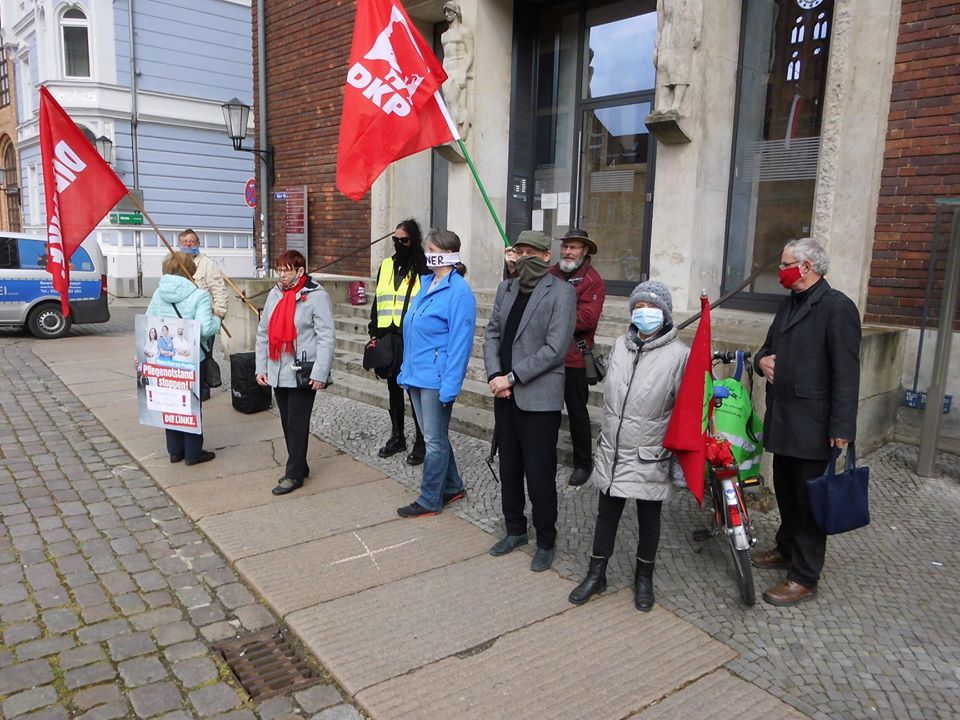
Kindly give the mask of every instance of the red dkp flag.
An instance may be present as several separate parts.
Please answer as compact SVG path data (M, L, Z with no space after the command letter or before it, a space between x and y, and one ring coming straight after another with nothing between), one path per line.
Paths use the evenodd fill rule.
M64 316L69 314L69 259L85 238L128 191L123 183L45 87L40 87L40 139L47 218L47 270L52 276L54 289L60 294Z
M459 134L447 111L439 91L447 76L441 65L412 23L398 0L358 0L356 17L340 127L337 166L337 187L344 195L358 202L387 166L394 161L431 147L459 139Z
M703 501L705 476L707 428L705 422L705 392L712 389L707 382L711 369L711 355L710 306L705 294L701 298L701 316L662 445L676 455L684 474L688 488L701 506Z

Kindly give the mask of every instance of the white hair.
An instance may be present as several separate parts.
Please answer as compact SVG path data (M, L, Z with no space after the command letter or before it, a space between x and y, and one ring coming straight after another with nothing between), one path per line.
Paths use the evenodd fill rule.
M823 247L816 241L809 237L805 237L788 242L783 249L792 253L796 260L809 262L814 272L821 276L826 274L830 263L829 257Z

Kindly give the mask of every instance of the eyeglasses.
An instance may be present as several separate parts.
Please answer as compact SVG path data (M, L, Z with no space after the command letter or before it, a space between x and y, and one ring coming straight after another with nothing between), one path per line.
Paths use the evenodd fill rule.
M404 245L409 245L411 240L409 236L406 237L402 237L394 235L391 239L395 242L398 242Z
M801 260L796 260L789 263L780 263L777 267L781 270L787 269L802 262Z

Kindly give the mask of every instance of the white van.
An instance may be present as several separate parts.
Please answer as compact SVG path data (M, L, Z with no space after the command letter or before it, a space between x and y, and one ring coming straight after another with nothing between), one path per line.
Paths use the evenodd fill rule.
M47 253L46 239L38 236L0 231L0 327L25 327L39 339L52 339L64 336L73 324L100 323L108 321L110 317L107 301L107 280L105 259L95 238L88 237L70 258L70 317L63 317L60 296L53 289L52 276L46 271Z

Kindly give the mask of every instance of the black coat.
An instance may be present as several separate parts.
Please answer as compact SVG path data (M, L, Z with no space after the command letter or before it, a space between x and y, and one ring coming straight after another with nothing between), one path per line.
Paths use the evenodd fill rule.
M774 384L766 383L766 411L764 423L764 445L771 453L812 460L827 460L830 454L829 438L855 439L859 388L861 326L859 312L850 299L822 280L811 288L805 302L791 314L793 293L782 301L762 347L756 354L755 365L759 373L759 359L775 354Z

